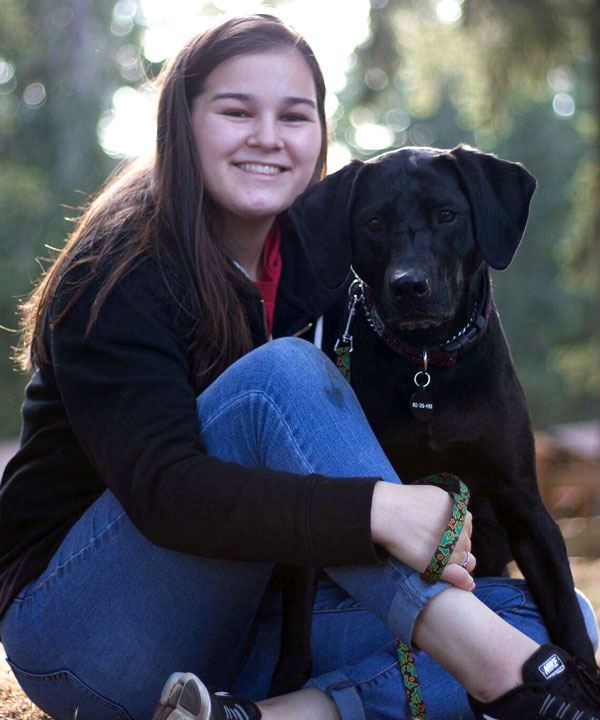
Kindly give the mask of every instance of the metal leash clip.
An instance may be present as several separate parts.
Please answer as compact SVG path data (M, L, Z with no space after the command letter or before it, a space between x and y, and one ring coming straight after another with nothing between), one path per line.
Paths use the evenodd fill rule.
M349 296L348 315L346 325L343 334L336 342L334 346L334 352L336 356L336 365L346 380L350 383L351 377L351 368L350 355L353 350L353 337L350 332L352 321L356 312L356 307L359 300L363 298L364 288L362 280L356 279L350 284L348 292Z
M430 374L427 372L428 366L428 354L426 349L424 348L422 352L423 365L423 369L418 371L414 377L414 382L417 387L422 389L427 387L430 384L431 378ZM420 376L423 376L423 379L421 380Z
M334 352L338 352L339 345L344 345L346 352L353 352L353 336L349 334L351 326L356 310L356 305L363 295L363 286L362 281L357 278L351 282L348 291L349 301L347 322L342 336L336 342L334 348Z
M431 394L425 389L430 385L431 377L428 371L428 361L429 359L427 350L423 348L422 352L423 368L414 375L413 381L417 388L411 397L409 406L411 414L419 421L427 421L431 419L434 408L434 400Z

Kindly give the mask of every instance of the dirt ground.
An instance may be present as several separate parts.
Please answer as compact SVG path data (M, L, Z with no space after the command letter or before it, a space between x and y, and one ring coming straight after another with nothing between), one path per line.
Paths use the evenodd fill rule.
M36 708L23 694L11 673L10 669L4 661L4 651L0 645L0 720L50 720L47 716ZM571 563L576 585L580 590L586 594L595 609L597 618L600 623L600 560L584 560L580 558L572 558ZM598 652L597 659L600 664L600 652Z

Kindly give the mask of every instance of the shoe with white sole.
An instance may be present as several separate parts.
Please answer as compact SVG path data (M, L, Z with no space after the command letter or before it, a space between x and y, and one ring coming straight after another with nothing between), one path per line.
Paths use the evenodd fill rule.
M152 720L260 720L262 715L255 703L247 699L220 692L214 693L209 691L197 676L191 673L173 673L164 686Z
M600 669L589 665L579 658L573 658L563 650L553 645L548 644L539 648L526 662L523 667L524 684L517 687L490 703L482 703L469 696L469 702L477 720L600 720Z

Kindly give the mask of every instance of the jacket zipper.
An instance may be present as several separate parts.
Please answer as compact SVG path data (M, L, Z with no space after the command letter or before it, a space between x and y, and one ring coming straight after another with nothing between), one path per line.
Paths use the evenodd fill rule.
M265 304L264 300L261 296L260 301L261 299L261 304L263 317L263 321L265 334L266 342L270 342L270 335L268 331L268 325Z
M309 322L306 326L292 335L292 337L299 337L312 328L313 324L312 322Z
M268 325L265 304L263 297L260 298L261 304L264 330L265 332L266 341L269 342L271 338L268 331ZM298 337L302 335L312 328L314 323L310 321L307 325L292 335L290 337Z

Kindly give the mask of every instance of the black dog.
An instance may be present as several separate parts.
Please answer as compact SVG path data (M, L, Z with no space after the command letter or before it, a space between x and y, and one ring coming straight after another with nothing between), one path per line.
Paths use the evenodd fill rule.
M456 474L470 487L476 505L479 497L487 498L506 533L510 549L524 575L556 644L594 663L594 654L575 594L564 541L541 500L536 479L534 441L526 403L491 296L488 266L501 271L509 265L522 238L536 182L523 166L462 146L449 151L426 148L402 148L366 162L355 161L302 194L289 211L310 257L324 258L317 271L331 289L345 283L351 266L359 281L351 288L356 301L348 335L352 335L351 383L377 436L404 481L410 482L439 471ZM475 511L474 539L480 572L497 574L507 561L507 555L475 541L479 528ZM325 351L335 358L334 343L342 339L350 308L346 301L326 321ZM308 652L297 635L283 651ZM287 618L285 636L295 635Z

